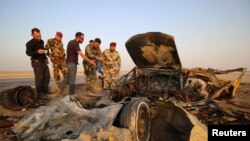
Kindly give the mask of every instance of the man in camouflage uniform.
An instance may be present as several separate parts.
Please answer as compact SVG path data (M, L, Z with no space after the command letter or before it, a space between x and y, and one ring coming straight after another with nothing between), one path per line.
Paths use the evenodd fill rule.
M53 67L54 78L56 82L56 83L60 82L60 71L64 78L67 74L67 70L65 60L66 54L65 56L65 51L63 47L62 38L63 34L61 32L57 32L55 36L55 38L49 39L45 47L46 48L49 50L47 55L50 57Z
M101 43L101 40L98 38L96 38L93 43L94 44L88 44L85 49L85 54L89 59L94 60L95 60L96 63L99 63L103 61L102 53L100 47L99 47ZM89 90L91 89L95 79L96 79L96 67L94 67L88 63L84 60L83 62L84 70L86 77L86 89Z
M121 61L119 53L115 50L116 48L116 44L115 42L111 42L110 45L110 49L106 49L103 53L104 59L104 67L103 65L104 73L104 89L114 89L115 87L116 77L119 73L121 65Z

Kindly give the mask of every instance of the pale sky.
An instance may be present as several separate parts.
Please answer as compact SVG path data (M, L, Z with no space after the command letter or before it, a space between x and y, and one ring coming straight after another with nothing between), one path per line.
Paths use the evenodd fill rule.
M125 47L125 42L133 35L146 32L157 31L169 34L175 37L175 41L183 67L189 68L196 67L210 67L220 69L228 69L242 67L250 68L250 0L0 0L0 71L28 71L32 70L29 58L25 53L26 49L25 43L31 39L30 30L34 27L40 28L42 34L42 38L46 43L48 39L53 37L58 30L64 34L63 39L65 49L69 40L74 39L75 32L82 31L85 35L85 41L80 46L83 51L89 40L98 37L102 39L101 49L103 50L109 47L109 43L113 41L117 42L117 49L120 53L122 61L122 70L128 71L135 66L130 58ZM84 70L81 64L82 59L79 56L79 71Z

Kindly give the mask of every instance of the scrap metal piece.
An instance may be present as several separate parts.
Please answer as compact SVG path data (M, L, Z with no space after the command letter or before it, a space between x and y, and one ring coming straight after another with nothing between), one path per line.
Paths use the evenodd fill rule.
M1 105L6 108L12 110L19 110L25 108L29 106L35 101L37 96L33 89L29 86L19 86L17 87L5 90L0 93L0 105Z
M235 81L234 83L234 87L232 95L235 96L236 95L236 91L237 91L241 81L242 76L244 75L247 69L245 67L242 71L242 72L239 76Z
M127 50L135 64L138 66L136 67L145 68L160 68L164 69L169 68L173 68L177 70L181 69L181 64L173 36L169 35L159 32L147 32L149 33L138 34L133 36L129 39L128 40L125 45L126 45Z
M207 69L203 68L195 67L197 68L189 69L183 68L182 71L185 71L189 73L192 73L192 77L205 81L212 90L207 90L210 92L210 99L214 99L219 97L224 94L227 95L231 96L235 96L237 90L240 84L241 79L245 72L246 72L246 68L241 68L225 70L218 70L210 68ZM241 72L237 79L234 82L232 81L227 80L219 78L215 75L222 74L232 73L233 72ZM211 92L212 91L212 94Z
M8 128L13 126L14 124L14 120L3 119L2 121L0 118L0 128Z

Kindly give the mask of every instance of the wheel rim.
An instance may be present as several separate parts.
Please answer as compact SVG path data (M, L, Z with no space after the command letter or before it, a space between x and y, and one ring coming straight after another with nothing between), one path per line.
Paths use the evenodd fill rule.
M139 141L145 141L147 140L149 135L148 136L149 132L150 125L149 121L149 119L150 121L148 112L147 108L143 107L142 106L139 110L138 114L137 129L137 134Z

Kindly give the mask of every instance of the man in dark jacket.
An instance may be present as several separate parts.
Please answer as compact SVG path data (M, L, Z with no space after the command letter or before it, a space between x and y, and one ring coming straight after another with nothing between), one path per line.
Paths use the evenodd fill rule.
M31 65L32 65L35 77L35 84L38 97L39 98L46 98L46 93L49 93L48 88L50 79L50 75L48 65L47 66L48 60L45 53L47 52L44 47L44 42L41 38L40 30L36 28L33 28L31 31L33 39L32 39L26 43L26 54L31 57Z

